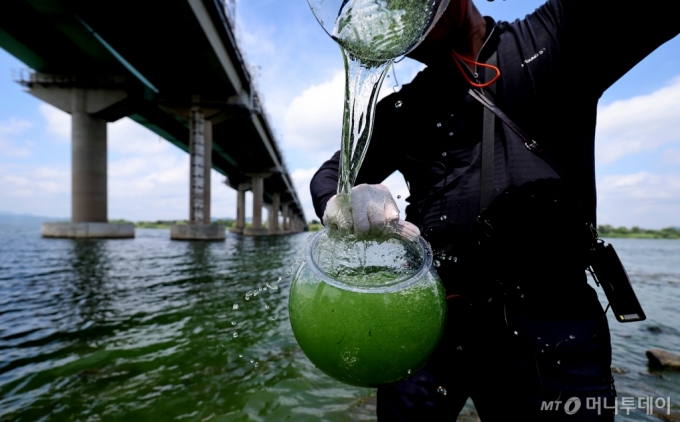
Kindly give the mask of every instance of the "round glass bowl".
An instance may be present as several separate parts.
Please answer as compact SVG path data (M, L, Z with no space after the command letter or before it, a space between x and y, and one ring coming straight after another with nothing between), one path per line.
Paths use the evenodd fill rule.
M428 243L420 237L414 241L403 239L391 239L382 243L370 241L349 242L331 237L324 230L310 237L305 253L306 258L297 270L291 288L289 300L290 321L296 340L305 354L315 366L331 377L348 384L369 387L387 385L409 377L425 364L441 338L445 322L446 309L445 292L432 265L432 252Z
M426 36L448 5L449 0L308 0L309 5L316 18L327 33L348 51L361 59L380 62L393 59L406 54L416 47Z

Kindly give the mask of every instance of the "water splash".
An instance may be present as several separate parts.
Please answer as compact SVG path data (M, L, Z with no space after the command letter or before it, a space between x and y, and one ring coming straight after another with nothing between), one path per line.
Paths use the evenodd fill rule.
M373 128L375 108L380 88L389 68L393 60L381 62L363 60L354 55L344 48L342 48L346 76L344 112L338 187L338 194L350 195L367 150L372 133Z

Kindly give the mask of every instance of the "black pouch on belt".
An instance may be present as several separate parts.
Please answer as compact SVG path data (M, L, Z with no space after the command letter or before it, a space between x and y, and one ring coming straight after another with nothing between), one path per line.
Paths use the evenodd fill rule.
M593 245L591 260L592 274L597 283L601 285L608 299L616 318L620 322L632 322L645 320L646 316L639 302L631 284L628 276L616 252L611 244L606 244L601 240L598 239Z

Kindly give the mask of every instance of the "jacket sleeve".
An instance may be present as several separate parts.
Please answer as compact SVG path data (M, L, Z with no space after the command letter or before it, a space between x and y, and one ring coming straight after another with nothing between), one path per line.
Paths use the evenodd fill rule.
M576 78L582 87L590 87L597 98L608 88L639 62L661 45L680 33L680 21L674 12L677 2L672 0L662 0L646 3L615 0L549 0L527 19L531 22L528 30L538 27L547 28L559 47L560 61L567 71L562 77L567 78Z
M392 94L379 102L377 106L373 134L364 160L361 167L355 184L380 184L398 168L399 142L390 135L394 132L395 123L391 111L394 107L396 99L396 94ZM313 177L310 186L310 190L315 211L318 217L322 219L328 200L337 193L340 151L338 151L320 167Z
M322 220L326 205L330 198L337 193L340 151L337 151L334 155L319 168L313 177L310 184L310 191L316 215Z

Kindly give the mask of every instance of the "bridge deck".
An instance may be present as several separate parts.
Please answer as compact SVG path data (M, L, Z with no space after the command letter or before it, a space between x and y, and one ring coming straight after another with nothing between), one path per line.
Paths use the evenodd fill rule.
M189 150L189 124L185 115L194 96L200 96L201 103L213 123L213 168L228 178L232 187L248 180L247 174L266 172L273 174L264 181L265 202L270 203L274 192L282 192L282 202L290 202L294 212L304 218L302 208L280 150L262 110L246 64L238 48L221 0L119 0L113 3L94 2L90 0L15 0L0 3L0 46L37 72L53 75L66 75L84 85L98 85L105 78L123 76L128 98L115 106L103 111L99 117L112 121L128 116L184 150Z

